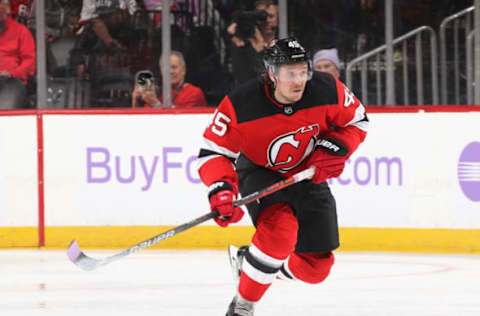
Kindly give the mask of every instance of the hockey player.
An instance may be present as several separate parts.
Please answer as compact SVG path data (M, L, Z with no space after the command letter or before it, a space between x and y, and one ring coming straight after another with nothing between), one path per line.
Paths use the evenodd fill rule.
M311 61L308 53L294 37L278 41L266 49L264 57L265 71L261 80L251 80L235 89L222 100L204 134L205 142L199 153L199 173L202 180L209 188L209 199L212 211L217 209L222 215L214 220L221 226L225 227L240 220L243 215L243 209L232 205L239 192L244 196L311 166L315 166L315 173L312 179L294 185L248 205L248 211L256 230L249 247L242 247L238 259L242 264L237 292L228 309L227 316L253 316L255 302L259 301L276 277L297 280L312 284L320 283L327 277L334 262L333 250L339 246L338 227L335 201L330 191L326 180L340 175L348 158L365 138L368 122L364 107L346 86L328 73L313 73Z

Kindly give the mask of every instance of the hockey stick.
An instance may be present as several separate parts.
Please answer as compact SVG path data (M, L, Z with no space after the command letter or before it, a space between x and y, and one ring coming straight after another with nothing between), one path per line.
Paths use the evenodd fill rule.
M200 224L215 217L219 216L218 210L201 216L193 220L164 232L113 255L102 259L97 259L87 256L80 248L76 240L72 240L67 250L67 255L70 260L82 269L89 271L110 263L128 255L132 253L151 246L159 242ZM312 167L271 185L264 189L252 193L233 202L235 206L241 206L274 193L291 185L310 178L314 175L314 167Z

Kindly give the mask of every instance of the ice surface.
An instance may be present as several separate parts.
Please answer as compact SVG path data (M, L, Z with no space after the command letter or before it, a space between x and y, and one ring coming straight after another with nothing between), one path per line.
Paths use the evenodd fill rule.
M180 251L144 250L90 272L83 271L68 260L65 251L39 250L0 250L0 316L29 315L69 316L74 315L155 316L223 316L235 290L226 251ZM430 315L435 316L480 315L480 255L460 255L336 252L336 262L328 279L318 286L285 281L276 281L256 308L256 316L274 316L375 315ZM86 249L84 253L98 259L114 254L120 250L98 251Z

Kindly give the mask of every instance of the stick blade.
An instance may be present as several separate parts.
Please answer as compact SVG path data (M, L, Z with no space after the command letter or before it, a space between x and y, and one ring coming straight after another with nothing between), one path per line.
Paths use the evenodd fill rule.
M102 261L89 257L83 253L78 244L76 240L72 240L67 250L67 255L70 260L71 261L78 266L84 270L89 271L93 270L102 265Z

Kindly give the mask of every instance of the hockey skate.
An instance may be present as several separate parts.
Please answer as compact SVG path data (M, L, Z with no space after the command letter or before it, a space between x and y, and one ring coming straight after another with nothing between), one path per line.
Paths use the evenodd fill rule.
M239 280L242 268L242 263L246 253L248 250L248 246L242 246L238 248L232 245L229 245L228 250L229 258L232 271L234 279L238 282Z
M239 296L235 296L229 306L226 316L253 316L254 314L254 302L251 302L238 297Z

